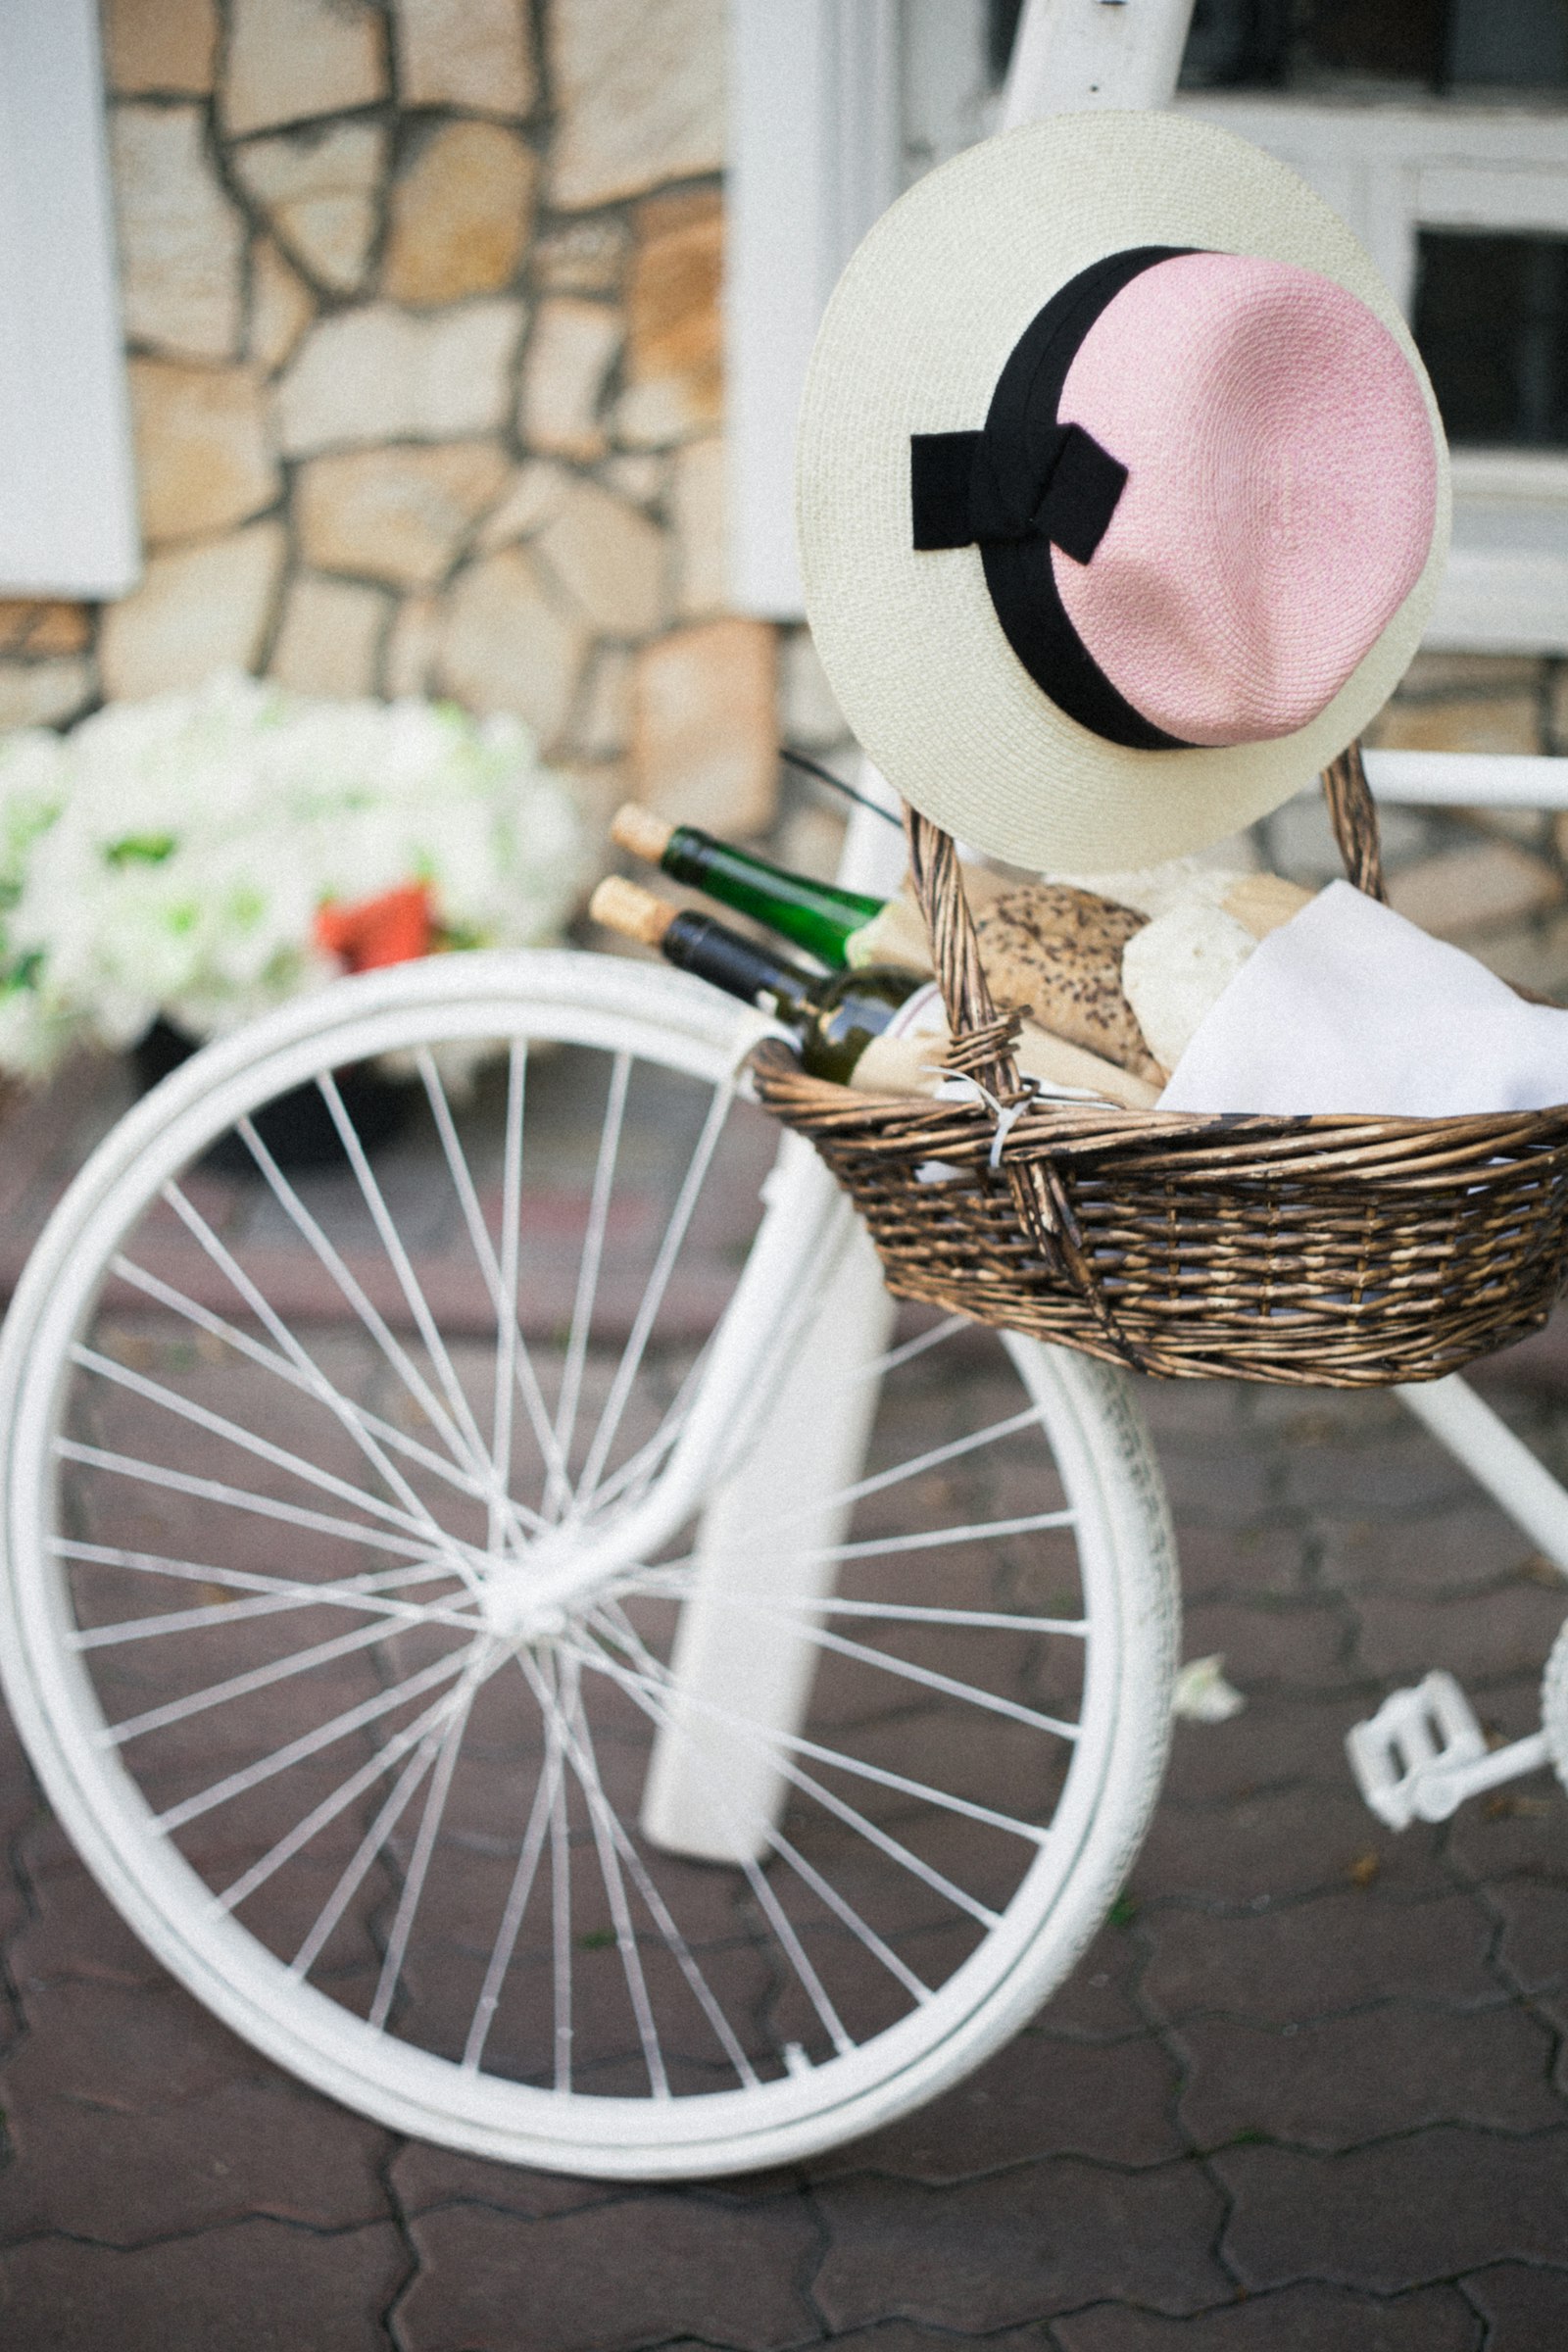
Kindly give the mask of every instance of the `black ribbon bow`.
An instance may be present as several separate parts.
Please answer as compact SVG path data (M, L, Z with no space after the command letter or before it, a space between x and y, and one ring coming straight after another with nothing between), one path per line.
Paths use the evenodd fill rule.
M1128 469L1082 427L1057 416L1068 371L1086 336L1111 301L1140 274L1184 249L1151 246L1117 251L1087 267L1057 290L1029 322L1003 366L982 429L911 435L912 546L921 551L978 546L986 587L1003 633L1026 672L1057 708L1095 735L1132 750L1186 748L1129 704L1081 641L1061 601L1052 549L1087 565L1099 548L1128 478Z
M1128 476L1128 469L1077 423L1051 426L1039 472L1022 501L1001 483L984 433L971 431L911 435L913 544L918 551L1049 540L1080 564L1089 564L1107 528Z

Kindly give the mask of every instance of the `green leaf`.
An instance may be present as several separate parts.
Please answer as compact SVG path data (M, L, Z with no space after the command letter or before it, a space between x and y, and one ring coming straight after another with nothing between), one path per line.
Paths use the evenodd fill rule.
M173 852L176 846L175 838L170 834L129 835L108 846L105 852L106 860L113 866L120 867L134 863L158 864L164 862Z

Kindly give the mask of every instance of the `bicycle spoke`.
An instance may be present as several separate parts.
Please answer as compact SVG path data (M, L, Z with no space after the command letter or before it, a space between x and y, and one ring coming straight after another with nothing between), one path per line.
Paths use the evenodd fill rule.
M781 1561L824 1563L891 1556L971 1543L990 1543L1020 1534L1060 1530L1075 1524L1074 1514L1060 1510L948 1528L904 1532L884 1538L866 1539L800 1548L790 1547L779 1555ZM648 1570L631 1572L618 1590L682 1594L692 1590L701 1566L701 1555L694 1552ZM1010 1622L1038 1631L1044 1620L1019 1618ZM959 1612L954 1621L969 1621L973 1612ZM826 1604L813 1602L799 1605L816 1607ZM821 1507L825 1510L835 1507L831 1501Z
M119 1745L280 1683L351 1654L387 1638L390 1628L379 1618L284 1659L270 1662L106 1727L103 1737L108 1743Z
M500 1493L490 1458L416 1273L341 1096L334 1076L330 1072L318 1075L316 1082L328 1110L400 1288L433 1365L453 1418L470 1450L472 1465L484 1474L497 1508L512 1533L510 1499Z
M440 1747L439 1759L432 1776L409 1870L403 1886L368 2021L373 2029L384 2027L402 1972L415 1920L422 1894L474 1694L471 1687L464 1694Z
M527 1049L525 1041L514 1040L509 1050L507 1106L504 1138L500 1291L496 1303L498 1334L497 1360L492 1415L492 1456L499 1484L509 1493L512 1487L515 1387L520 1354L527 1362L530 1405L537 1398L540 1420L544 1421L543 1402L531 1362L522 1347L518 1318L518 1273L520 1243L520 1177ZM445 1087L440 1088L442 1102L446 1107ZM490 1254L488 1249L481 1255L481 1265ZM445 1150L445 1130L438 1116ZM466 1174L466 1155L460 1155Z
M637 1494L637 1482L651 1483L661 1461L676 1441L700 1383L711 1344L710 1340L688 1370L655 1437L596 1488L593 1509L596 1515L612 1503ZM823 1404L865 1382L881 1379L889 1372L957 1333L973 1331L967 1318L956 1316L840 1376L822 1392ZM808 1319L812 1301L800 1301L789 1324L781 1326L779 1346L785 1345L790 1331ZM1064 1513L1061 1524L1073 1523Z
M235 1910L281 1867L314 1840L316 1837L429 1734L432 1728L443 1723L460 1693L448 1693L391 1738L333 1791L321 1799L217 1898L226 1909Z
M428 1537L435 1524L397 1507L291 1451L252 1433L231 1420L182 1396L166 1386L77 1343L71 1349L72 1358L78 1365L242 1449L308 1484L352 1503L409 1533ZM452 1555L452 1542L444 1531L435 1529L442 1549Z
M573 1724L564 1728L569 1759L578 1775L591 1812L630 1876L665 1944L741 2081L755 2086L758 2078L693 1954L629 1838L605 1795L596 1761L591 1732L579 1708ZM639 1959L636 1976L647 1995ZM632 1952L636 1953L635 1937L632 1934ZM626 1925L631 1934L629 1910Z
M218 1325L217 1333L251 1360L263 1363L291 1385L326 1407L416 1523L423 1526L437 1549L446 1548L446 1538L432 1514L359 1413L322 1373L214 1234L212 1255L285 1352L280 1358L242 1334L225 1328L220 1318L208 1316L172 1292L161 1301L167 1304L191 1305L190 1319L203 1328ZM199 1241L209 1228L193 1209L186 1224ZM140 1272L122 1257L114 1260L116 1271L133 1278ZM139 1286L155 1296L169 1289L153 1276ZM165 1187L165 1199L178 1210L180 1202L176 1187Z
M122 1255L110 1261L116 1276L292 1387L328 1404L334 1413L466 1495L480 1500L487 1498L490 1484L336 1390L296 1340L285 1356ZM242 1296L254 1296L256 1312L266 1320L274 1313L215 1234L214 1262L225 1271ZM179 1212L177 1187L166 1187L164 1198ZM199 1241L206 1222L193 1210L197 1222L191 1229ZM287 1330L276 1317L280 1334Z
M956 1814L994 1827L1041 1847L1050 1841L1050 1830L915 1780L887 1767L823 1746L801 1734L763 1729L747 1717L687 1690L678 1690L683 1707L693 1707L751 1742L770 1749L778 1769L788 1774L794 1770L789 1755L798 1754ZM624 1685L636 1677L600 1650L573 1651L580 1664L589 1664ZM677 1689L669 1669L662 1670L661 1680L667 1688Z
M566 1777L564 1768L557 1776L551 1808L552 1969L554 2044L554 2085L559 2093L571 2089L572 2052L571 1869ZM575 1693L579 1678L574 1664L553 1662L544 1672L555 1703L550 1716L559 1723L563 1682Z
M863 1777L883 1778L867 1766L797 1737L764 1734L741 1718L703 1703L701 1711L726 1723L746 1737L749 1743L771 1749L777 1769L796 1786L882 1850L889 1858L985 1925L996 1925L998 1916L844 1800L825 1788L782 1750L787 1748ZM584 1654L583 1662L601 1663L604 1671L614 1672L608 1664ZM692 1704L691 1693L685 1694L687 1704Z
M486 2044L533 1887L557 1798L563 1766L561 1743L553 1716L545 1713L546 1759L519 1850L518 1859L479 1994L462 2061L466 2071L476 2071Z
M765 1602L754 1603L736 1598L716 1584L711 1593L704 1595L722 1605L762 1606L785 1622L785 1613L812 1616L837 1615L858 1618L952 1626L968 1630L1006 1631L1086 1639L1090 1630L1086 1620L1047 1617L925 1604L865 1601L831 1594L794 1598L786 1594L770 1594ZM696 1589L698 1577L695 1567L678 1566L665 1582L659 1570L617 1586L617 1596L652 1596L684 1598ZM839 1550L831 1547L807 1555L815 1560L843 1556Z
M871 1955L894 1978L916 2004L924 2004L934 1997L935 1987L927 1984L862 1918L835 1886L779 1832L770 1828L767 1834L768 1844L788 1864Z
M546 1508L559 1514L571 1500L568 1470L592 1315L597 1294L604 1243L630 1075L630 1055L623 1052L616 1054L612 1064L570 1322L555 1426L556 1455L560 1468L559 1491L546 1496Z
M104 1626L73 1630L70 1640L73 1649L89 1650L306 1607L338 1605L406 1622L435 1622L472 1632L481 1621L439 1603L399 1599L391 1596L420 1583L452 1581L452 1572L441 1562L398 1570L372 1571L360 1578L319 1584L132 1551L67 1539L55 1539L50 1547L55 1557L163 1578L237 1590L254 1597L182 1611L166 1611Z
M71 1440L56 1439L52 1449L57 1457L169 1491L373 1548L428 1561L428 1545L231 1485L227 1483L181 1472Z
M741 1827L759 1832L764 1844L779 1856L802 1880L918 2003L930 1999L932 1991L853 1907L764 1815L749 1815ZM770 1917L775 1917L781 1936L811 2001L839 2049L856 2047L838 2019L790 1924L756 1864L747 1857L740 1862L755 1889L767 1889L761 1899ZM624 1686L636 1705L662 1730L672 1730L701 1756L705 1752L689 1725L679 1721L655 1693L660 1678L654 1675L643 1689ZM649 1655L632 1633L629 1639L645 1657ZM744 1856L744 1841L737 1841L737 1850ZM719 1808L730 1818L719 1796Z
M499 1263L438 1073L431 1062L425 1086L466 1227L497 1317L499 1344L490 1462L496 1494L508 1494L513 1449L512 1400L514 1390L521 1393L527 1416L551 1476L557 1465L555 1438L529 1349L521 1334L517 1311L521 1150L523 1134L525 1052L514 1045L510 1068L503 1188L503 1257ZM539 1513L528 1511L528 1524L537 1529L547 1524Z
M972 1333L974 1326L967 1317L954 1314L938 1324L843 1374L835 1386L839 1389L854 1387L871 1380L881 1381L892 1371L902 1367L932 1348L960 1334Z
M466 1669L475 1644L471 1642L394 1687L353 1707L155 1817L155 1827L169 1834L202 1815L234 1799L367 1726Z
M710 1337L682 1378L653 1436L596 1487L588 1518L597 1520L613 1505L634 1503L650 1488L662 1465L681 1435L697 1397L711 1349Z
M307 1243L345 1299L458 1462L475 1476L485 1476L489 1465L475 1458L438 1397L284 1174L249 1118L236 1122L238 1131L279 1206Z
M1032 1405L986 1427L942 1445L881 1472L870 1474L826 1495L737 1532L736 1542L760 1539L799 1523L802 1519L843 1508L890 1489L1041 1422L1041 1406Z
M732 1079L714 1089L710 1107L686 1172L576 1486L579 1509L589 1508L622 1418L684 1237L734 1097L734 1083Z
M434 1729L425 1728L412 1756L378 1811L289 1965L290 1976L305 1980L439 1754L446 1735L450 1700L429 1711L429 1717L438 1718Z
M653 2096L667 2099L670 2087L626 1894L618 1850L603 1796L601 1781L581 1711L580 1694L570 1716L562 1718L558 1726L565 1756L584 1797L618 1953ZM551 1705L548 1689L524 1653L519 1653L519 1661L543 1708Z
M601 1875L653 2097L667 2098L671 2093L614 1843L609 1837L600 1802L598 1775L590 1752L585 1756L573 1728L581 1723L579 1691L569 1714L564 1714L560 1726L566 1757L584 1796ZM535 1692L544 1693L547 1688L533 1673L526 1651L517 1653ZM542 1694L541 1705L551 1702Z
M766 1917L821 2023L841 2055L855 2047L786 1913L762 1872L747 1850L751 1836L760 1831L765 1842L777 1844L772 1823L754 1813L739 1821L720 1788L715 1787L710 1799L729 1833L750 1890ZM678 1722L669 1708L654 1701L651 1693L642 1693L637 1700L658 1728L678 1738L702 1755L689 1727ZM627 1644L646 1659L650 1656L629 1623L617 1609L613 1612Z
M897 1678L906 1680L1073 1743L1079 1738L1079 1728L1016 1701L886 1651L834 1633L812 1622L806 1603L798 1616L785 1616L763 1601L752 1600L740 1594L719 1592L723 1604L745 1616L785 1628L792 1639L809 1642L819 1647L873 1666Z

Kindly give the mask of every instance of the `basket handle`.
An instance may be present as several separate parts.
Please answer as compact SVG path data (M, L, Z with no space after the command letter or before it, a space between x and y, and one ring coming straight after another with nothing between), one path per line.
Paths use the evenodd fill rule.
M945 1060L948 1069L972 1078L1004 1105L1020 1101L1018 1074L1011 1051L1021 1018L1016 1009L999 1016L986 979L955 844L950 834L906 804L905 818L912 883L926 925L934 968L948 1013L952 1045ZM1016 1213L1036 1254L1085 1301L1112 1350L1137 1368L1148 1369L1144 1353L1122 1331L1102 1296L1057 1167L1043 1153L1025 1159L1004 1158L1001 1171Z
M1382 870L1378 819L1358 742L1354 740L1325 770L1322 778L1331 822L1348 879L1359 890L1381 903L1388 903Z
M951 835L906 803L904 812L912 884L929 938L933 968L946 1007L955 1053L949 1060L1004 1101L1017 1092L1017 1071L1009 1048L1017 1030L1016 1016L999 1017L982 965L975 927L962 883L958 858Z

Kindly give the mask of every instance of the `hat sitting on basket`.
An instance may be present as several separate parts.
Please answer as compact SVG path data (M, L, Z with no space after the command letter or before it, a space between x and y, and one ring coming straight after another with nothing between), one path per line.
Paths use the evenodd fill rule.
M1430 385L1392 296L1347 226L1294 172L1228 132L1176 115L1102 114L1048 119L971 149L918 182L867 235L838 285L815 346L801 416L799 521L808 612L823 664L855 734L911 805L981 849L1027 866L1092 870L1150 863L1213 842L1286 801L1340 754L1384 704L1415 651L1446 558L1449 503L1443 437Z

